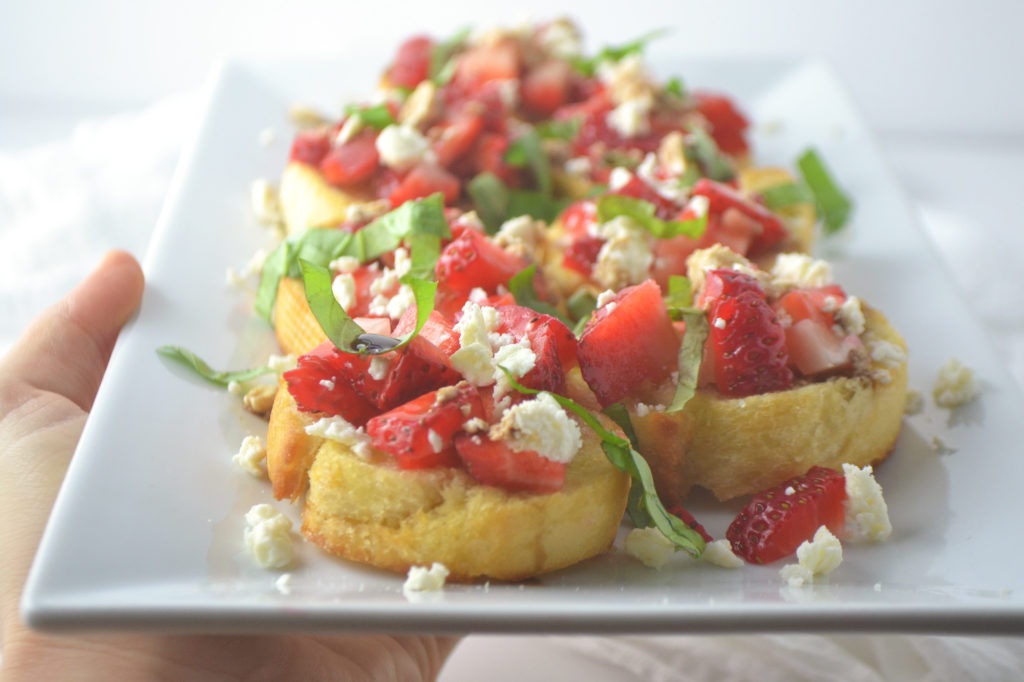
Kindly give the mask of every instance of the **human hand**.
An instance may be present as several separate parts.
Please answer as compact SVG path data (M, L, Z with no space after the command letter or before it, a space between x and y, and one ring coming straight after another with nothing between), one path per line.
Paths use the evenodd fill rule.
M3 640L2 680L111 679L236 680L240 679L295 680L434 680L457 639L437 637L337 636L196 636L116 635L53 636L31 631L23 626L17 613L21 591L50 510L96 394L118 333L140 302L144 279L138 263L125 252L111 252L94 272L30 326L0 364L0 548L0 618Z

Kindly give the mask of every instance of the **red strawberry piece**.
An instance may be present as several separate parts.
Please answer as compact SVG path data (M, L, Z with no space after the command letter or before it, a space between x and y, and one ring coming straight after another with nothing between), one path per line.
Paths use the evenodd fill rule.
M727 529L726 536L736 554L751 563L769 563L793 553L801 543L811 539L819 527L825 524L834 535L841 535L845 527L845 478L843 474L832 469L816 466L804 474L754 496Z
M776 310L784 310L790 321L795 323L805 319L810 319L816 322L821 322L830 328L835 323L834 312L846 299L846 294L839 285L830 285L824 287L792 290L783 295L775 304Z
M406 346L396 351L378 356L347 354L340 364L340 372L360 395L381 410L388 410L432 390L456 383L461 376L453 369L447 356L427 339L417 336Z
M737 296L722 298L712 305L709 315L710 330L707 347L714 356L716 386L725 396L740 397L783 390L792 387L793 373L789 367L784 330L762 294L754 291L746 291Z
M745 154L748 150L748 145L745 139L745 132L749 125L748 121L729 98L718 94L707 92L694 92L698 110L708 121L711 126L710 134L721 151L727 154L735 156Z
M412 168L403 178L391 193L388 198L392 206L396 207L410 200L424 198L440 192L443 196L446 204L454 203L458 198L461 191L461 184L458 178L440 166L427 162L421 162Z
M699 522L695 518L690 512L680 505L676 505L667 509L669 513L674 515L681 519L688 527L695 531L703 538L705 542L710 542L714 539Z
M591 199L579 200L568 206L559 217L559 220L566 230L572 234L578 235L587 234L591 225L595 225L597 221L597 211L596 202Z
M465 112L456 117L441 130L439 139L432 145L438 161L442 166L448 166L470 149L483 130L484 126L484 118L478 114Z
M399 46L395 59L388 71L388 80L391 86L412 89L429 76L429 69L434 47L434 43L428 36L412 36Z
M455 434L461 431L465 422L474 418L481 418L484 413L478 391L467 383L463 382L455 386L446 387L427 393L369 420L366 429L374 447L394 455L400 469L417 469L444 466L459 466L460 462L455 450L453 440Z
M489 81L499 81L518 79L522 60L522 52L519 42L513 38L506 38L495 41L479 44L466 51L460 56L455 76L458 85L467 90L474 90Z
M585 233L575 235L564 250L563 261L564 266L588 277L590 276L597 261L605 240L599 237Z
M705 282L697 301L697 307L704 308L707 304L712 304L722 298L735 297L746 291L756 292L760 297L764 297L763 289L755 278L747 274L728 269L716 269L705 272Z
M428 340L440 349L445 354L450 356L454 352L459 349L459 334L455 332L451 323L440 313L436 309L431 311L419 333L420 336ZM398 338L414 330L417 320L417 307L413 305L408 307L396 324L393 334Z
M334 416L341 416L351 423L360 426L380 411L357 392L346 379L342 368L347 359L347 355L338 350L330 341L326 341L298 359L296 368L283 373L286 385L301 412L320 412Z
M300 131L295 135L289 156L289 160L317 166L330 150L331 146L330 137L328 131L321 129Z
M558 361L562 369L566 371L578 363L577 342L575 335L567 326L555 317L537 312L524 306L514 305L499 305L497 309L499 316L499 323L496 331L500 333L510 333L517 339L521 339L525 336L530 339L531 348L537 349L549 346L553 346Z
M658 285L651 279L641 284L625 288L609 303L597 310L587 324L579 339L578 356L583 376L603 407L612 404L628 396L643 400L651 389L667 379L677 366L680 338L665 307Z
M549 459L534 451L515 451L504 441L493 441L485 434L463 434L456 435L454 442L457 452L471 476L482 484L500 487L506 490L545 493L557 492L563 487L565 480L566 464Z
M572 74L571 66L565 60L549 60L534 66L523 78L521 88L521 97L524 106L533 113L544 116L548 116L565 103L569 92Z
M362 183L370 179L378 169L379 157L375 143L376 137L374 131L364 131L345 143L334 147L320 160L320 170L330 184L347 187Z
M760 228L760 233L755 237L751 246L751 251L761 251L775 247L788 237L789 232L779 217L763 205L747 199L727 185L702 177L694 185L691 195L708 197L709 203L709 216L722 217L728 209L733 209L756 222Z
M451 242L443 249L436 266L437 279L452 290L468 292L477 286L492 294L496 293L499 286L506 286L510 278L527 266L523 259L509 253L489 240L485 235L474 230L465 230L459 237Z

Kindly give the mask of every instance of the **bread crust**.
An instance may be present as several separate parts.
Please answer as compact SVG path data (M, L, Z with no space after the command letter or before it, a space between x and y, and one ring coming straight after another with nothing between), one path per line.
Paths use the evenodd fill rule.
M605 551L612 544L624 512L629 488L629 476L617 470L604 455L597 435L583 427L583 447L569 465L563 490L552 494L515 493L477 483L462 469L399 470L388 454L378 451L366 460L342 444L306 434L304 428L313 418L298 411L286 389L281 389L272 413L268 436L268 468L277 498L299 499L305 491L302 532L306 538L336 556L401 573L413 566L441 562L449 569L451 580L469 581L479 579L519 580L572 565Z
M641 449L650 464L663 499L671 505L682 501L694 485L704 488L723 501L775 486L818 465L839 469L844 462L862 466L881 462L893 448L901 427L907 384L906 361L894 368L875 363L854 377L833 377L784 391L730 399L711 389L700 389L681 413L668 414L652 410L642 415L633 412L633 424ZM906 353L905 341L880 312L863 305L866 327L865 336L894 343Z
M373 196L363 196L343 191L329 184L317 169L304 163L291 161L286 166L282 174L279 187L279 201L288 235L313 227L333 227L345 221L349 207L355 204L373 200Z

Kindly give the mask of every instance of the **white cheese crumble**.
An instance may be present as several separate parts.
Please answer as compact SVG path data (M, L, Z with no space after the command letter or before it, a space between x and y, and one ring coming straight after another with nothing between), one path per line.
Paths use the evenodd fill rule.
M580 56L583 50L583 42L578 28L567 19L559 19L547 25L539 34L540 45L550 54L561 59L568 59Z
M330 379L322 379L317 383L328 391L333 391L336 386L334 380Z
M823 525L816 532L812 540L803 542L797 549L797 555L798 563L784 566L780 571L781 577L792 587L799 587L814 580L816 576L827 575L840 565L842 561L842 547L838 539Z
M604 288L619 289L642 282L648 278L650 267L653 261L653 254L650 246L648 233L626 216L618 216L607 222L599 224L597 228L599 235L605 239L599 252L592 273L595 280Z
M610 173L608 184L611 191L616 191L624 187L632 180L633 176L632 172L627 168L619 166L615 166Z
M703 289L707 271L721 269L729 269L749 275L757 279L764 287L770 276L757 268L745 257L720 244L716 244L708 248L696 250L687 258L687 276L690 280L695 293Z
M518 451L535 451L552 461L566 463L570 462L582 446L582 436L579 426L549 393L539 393L536 398L519 403L506 410L500 423L496 428L498 432L505 436L505 440L512 449Z
M720 317L716 317L712 325L719 330L724 329L727 325L726 320Z
M494 363L493 352L488 334L497 327L498 319L497 312L493 307L483 306L471 301L464 305L461 318L454 326L454 330L460 334L460 348L450 356L451 364L474 386L488 386L494 383Z
M369 458L372 452L369 437L361 427L356 427L340 416L321 417L318 421L304 427L307 434L334 441L346 446L356 455L365 459Z
M260 465L266 459L266 450L262 441L258 436L248 435L243 439L238 452L232 456L232 460L234 463L254 477L263 478L265 473L263 469Z
M271 354L268 359L267 366L279 375L286 371L297 368L297 357L294 355L281 355Z
M543 229L543 223L535 220L529 215L523 215L505 221L500 227L493 239L494 243L512 254L530 259L537 249L538 243L542 237Z
M250 185L250 200L253 213L257 220L262 224L272 226L279 225L284 221L277 191L266 179L256 179Z
M874 477L871 465L861 468L851 464L843 464L847 498L844 504L846 511L846 538L852 542L881 541L891 536L892 528L881 486Z
M501 345L494 353L494 377L496 385L494 395L496 400L511 390L511 385L507 376L500 368L504 367L517 378L524 376L533 369L536 363L536 355L532 349L528 338L524 338L518 342Z
M793 288L813 288L825 286L831 284L833 278L831 265L826 261L814 258L808 255L800 253L783 253L777 257L770 272L773 279L773 287L782 290Z
M687 189L679 182L678 178L665 180L660 179L657 173L658 157L655 153L651 152L646 155L641 163L637 168L637 175L661 196L671 201L681 203L686 199ZM705 211L709 202L705 196L693 196L693 200L704 199Z
M874 362L886 367L892 368L897 367L906 361L906 356L903 350L898 345L882 339L874 339L868 342L868 346L870 357Z
M650 132L649 112L652 106L652 100L648 97L637 97L622 102L606 115L606 121L609 127L616 131L622 138L629 139L641 136Z
M743 559L736 555L733 551L730 542L724 538L707 543L702 558L707 562L723 568L741 568L744 564Z
M450 570L443 564L435 561L429 568L422 566L410 566L403 588L403 593L435 592L443 589Z
M291 587L292 573L282 573L275 581L275 587L280 594L285 595L291 595Z
M245 516L246 526L244 533L245 543L256 562L263 568L282 568L292 561L294 550L291 532L292 524L291 520L268 504L257 504L250 509Z
M835 309L835 319L845 333L858 336L864 333L865 329L865 318L862 311L861 302L859 298L855 296L848 296L844 302Z
M388 357L380 355L374 355L371 360L367 371L371 378L377 381L383 380L386 376L391 364L391 361Z
M617 296L617 292L611 289L606 289L597 296L596 303L596 308L602 308L608 304Z
M904 407L904 414L913 416L922 412L924 408L924 399L920 391L915 389L911 389L907 391Z
M590 174L592 167L591 160L587 157L575 157L566 160L563 166L565 172L571 175L586 177Z
M939 369L933 391L933 398L939 406L952 409L965 404L975 399L981 392L980 386L975 379L973 370L962 364L957 358L952 358Z
M661 569L671 559L677 548L660 531L653 527L645 528L634 528L626 536L624 546L626 553L637 559L650 568Z
M607 87L614 103L618 105L633 99L644 98L652 98L657 87L640 55L634 53L617 60L606 60L599 63L597 70L598 77Z
M382 130L378 136L375 144L382 163L388 166L399 170L408 168L428 156L430 149L429 140L415 128L409 125L398 124L388 126Z
M334 272L343 274L346 273L351 273L358 269L360 265L360 261L356 258L351 256L342 256L329 263L329 269Z
M429 428L427 434L428 441L434 453L440 453L444 448L444 442L441 436L432 428Z
M350 310L355 303L357 298L357 286L354 278L352 274L345 272L338 275L332 280L331 289L334 298L341 307L346 311Z

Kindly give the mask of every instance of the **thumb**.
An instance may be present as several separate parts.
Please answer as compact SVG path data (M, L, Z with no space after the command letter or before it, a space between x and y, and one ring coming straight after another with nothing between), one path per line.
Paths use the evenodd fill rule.
M98 267L80 283L62 300L40 315L19 339L3 363L3 382L23 383L36 389L65 396L84 410L90 409L118 333L140 301L144 284L143 274L136 260L126 251L110 251Z

